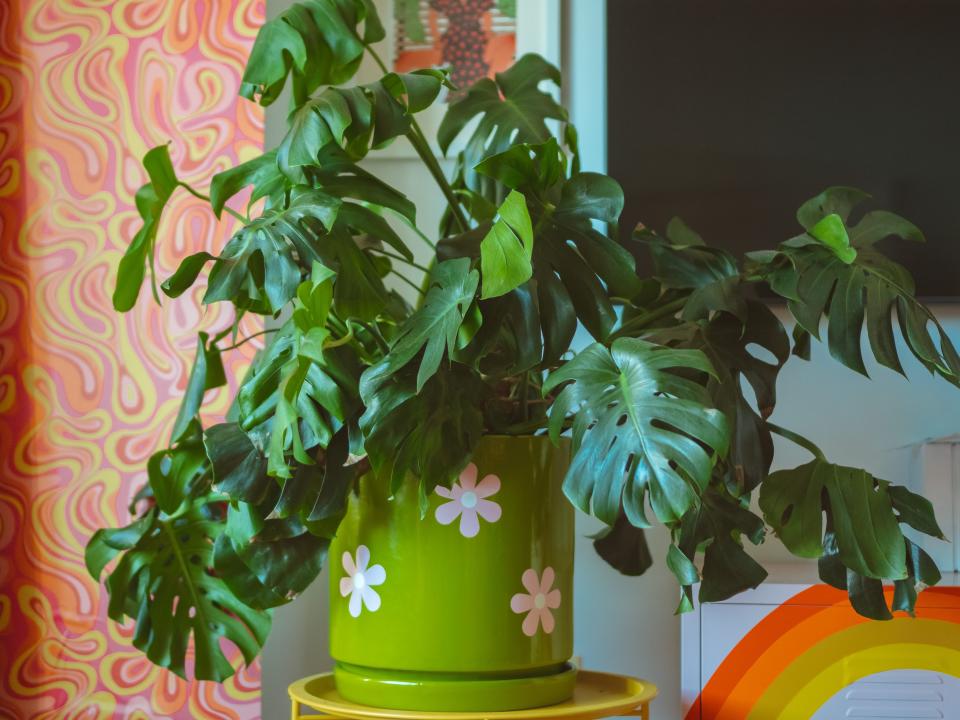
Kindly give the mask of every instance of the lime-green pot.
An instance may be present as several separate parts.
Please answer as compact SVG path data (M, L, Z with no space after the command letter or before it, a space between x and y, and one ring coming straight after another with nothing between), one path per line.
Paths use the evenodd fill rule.
M566 444L556 447L545 437L486 436L482 439L469 466L450 490L439 488L430 495L426 515L421 518L416 480L411 479L390 500L388 482L371 474L363 478L330 550L330 641L338 692L349 701L386 708L428 711L506 711L548 705L570 699L576 674L568 662L572 654L574 513L561 488L569 453Z

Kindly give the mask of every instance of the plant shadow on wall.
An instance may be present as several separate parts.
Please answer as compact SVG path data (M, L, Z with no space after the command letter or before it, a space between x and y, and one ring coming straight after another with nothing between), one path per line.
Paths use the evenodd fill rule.
M202 335L169 446L152 456L130 526L97 531L87 547L87 565L96 578L106 569L112 619L136 619L135 644L155 663L182 675L192 635L195 677L220 681L233 672L220 650L221 637L232 641L252 661L268 635L271 609L295 598L318 574L350 494L369 472L389 479L394 489L415 477L423 507L436 486L451 487L483 434L571 436L572 461L564 485L568 499L609 526L595 547L615 568L638 575L650 564L642 531L655 518L673 535L666 562L679 581L679 611L691 610L697 581L700 601L719 601L762 582L766 574L744 549L771 531L798 557L818 558L822 580L846 591L855 610L877 620L914 608L917 590L940 579L932 560L900 531L903 525L941 538L929 501L863 470L831 464L810 440L771 423L778 372L791 355L807 357L812 338L825 341L836 360L865 375L860 339L865 323L869 348L879 363L902 373L893 326L922 366L957 385L960 357L930 311L916 300L910 274L874 249L882 238L924 239L914 224L880 209L852 216L866 194L850 188L831 188L799 207L797 236L740 260L706 244L677 218L662 236L642 227L621 239L616 226L624 198L613 178L579 170L576 131L550 92L561 82L557 68L530 54L493 79L481 79L448 109L437 138L444 151L461 142L452 179L445 177L415 119L451 85L444 70L389 73L370 85L343 87L385 33L368 0L307 0L262 27L244 75L243 96L268 106L289 81L294 95L287 134L279 147L214 177L208 197L178 180L165 146L152 149L143 160L149 181L136 195L144 226L132 240L119 268L114 304L120 312L133 307L148 271L157 297L152 260L165 203L173 192L190 191L245 222L220 253L189 256L159 288L171 298L186 292L209 265L204 303L229 302L241 315L286 316L238 389L229 422L204 428L199 420L205 391L225 383L221 355L245 339ZM415 207L402 193L357 165L358 161L402 135L411 141L449 204L436 233L417 230ZM798 443L814 456L805 466L772 473L772 432ZM387 220L408 224L436 252L426 268ZM764 288L783 299L797 323L792 337L757 294ZM248 185L263 211L255 219L227 207L226 202ZM595 341L576 355L569 348L579 322ZM412 285L418 297L413 306L391 288L393 277ZM653 256L653 276L638 276L634 259L644 251ZM891 608L881 592L884 579L895 586ZM757 490L764 518L748 509Z

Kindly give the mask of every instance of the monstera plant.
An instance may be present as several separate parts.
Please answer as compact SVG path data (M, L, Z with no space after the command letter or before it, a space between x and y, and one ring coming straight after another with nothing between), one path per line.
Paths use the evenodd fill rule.
M240 317L263 315L267 343L240 384L227 423L203 426L204 393L226 382L221 356L237 345L236 328L198 337L196 358L168 444L148 460L149 485L138 494L129 526L98 531L87 545L87 567L97 579L108 566L109 616L136 620L134 643L155 663L182 675L191 641L196 678L222 680L233 672L220 647L225 637L249 660L257 655L270 628L271 609L291 601L317 577L351 495L371 475L388 478L394 489L413 477L422 505L434 489L457 479L483 435L569 435L571 458L563 489L570 502L609 526L594 544L604 559L627 574L641 574L651 563L642 533L653 521L666 525L673 538L665 561L679 582L679 611L691 610L696 583L701 601L719 601L763 582L766 573L747 551L773 533L795 556L818 559L822 581L846 590L857 612L880 620L913 609L918 590L940 579L934 563L903 529L941 537L928 500L863 470L832 464L810 440L773 423L778 373L791 356L808 357L812 339L825 342L834 359L865 375L861 336L877 362L902 374L900 347L954 385L960 377L960 357L931 312L916 299L910 274L876 249L882 239L924 240L915 225L887 211L859 209L869 196L852 188L832 187L799 206L797 236L741 259L710 245L677 218L660 234L643 226L625 234L616 225L625 199L614 178L580 169L575 129L554 97L561 74L538 55L523 56L508 70L476 83L448 105L435 141L455 162L446 175L416 115L442 101L451 86L445 69L389 73L372 48L385 34L370 0L305 0L263 26L252 49L240 93L265 106L292 90L287 132L280 146L214 176L207 196L179 181L165 145L143 158L148 180L135 197L143 223L121 261L113 300L118 312L132 309L147 276L155 288L153 254L162 237L164 206L173 193L189 191L243 224L224 247L188 256L158 288L177 298L206 274L203 304L231 303ZM411 143L448 204L438 228L420 227L413 202L359 163L394 140ZM774 433L805 448L813 459L798 468L771 472ZM365 55L384 71L372 84L350 84ZM250 207L237 211L226 204L251 186ZM431 245L431 260L418 262L408 241ZM792 333L770 307L784 302ZM592 339L572 345L581 326ZM882 583L895 586L888 606ZM757 492L762 518L750 508Z

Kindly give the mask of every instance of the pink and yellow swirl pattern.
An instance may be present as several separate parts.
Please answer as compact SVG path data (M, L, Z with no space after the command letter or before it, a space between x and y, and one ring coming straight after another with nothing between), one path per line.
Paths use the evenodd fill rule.
M147 457L168 438L192 360L198 329L223 329L232 319L225 307L200 308L201 287L158 307L145 291L133 312L121 317L112 310L111 295L120 256L139 225L133 195L146 178L138 161L150 147L168 142L179 176L196 187L206 188L213 173L262 151L263 115L256 105L237 98L244 63L264 14L263 0L5 0L0 3L0 507L0 718L260 718L259 667L242 668L226 684L189 683L151 665L131 644L132 624L121 627L106 618L106 591L85 573L83 546L96 528L128 523L127 502L144 481ZM158 276L165 279L188 252L221 247L232 231L232 221L217 223L207 207L184 191L175 193L161 223L157 257ZM255 342L227 356L228 376L239 378L251 360ZM212 420L226 411L230 393L222 389L208 395ZM252 322L240 334L256 331Z

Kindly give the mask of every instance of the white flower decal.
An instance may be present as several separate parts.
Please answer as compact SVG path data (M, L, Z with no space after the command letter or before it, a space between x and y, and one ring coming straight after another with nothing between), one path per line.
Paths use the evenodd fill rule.
M435 512L436 521L447 526L460 516L459 530L462 535L469 538L476 536L480 528L478 516L490 523L496 523L501 517L501 506L495 502L487 499L499 491L501 484L499 478L494 475L486 475L478 485L476 481L478 472L476 464L470 463L460 476L459 482L455 482L450 489L438 486L435 493L451 501L438 506Z
M381 564L369 566L370 556L370 551L364 544L357 548L355 561L349 552L344 552L342 558L342 565L348 576L340 579L340 592L343 597L350 596L349 611L352 617L358 618L364 605L370 613L377 611L381 604L381 597L372 587L382 584L386 578L385 570Z
M510 603L512 611L518 614L527 613L522 625L522 629L525 635L532 637L537 633L538 628L541 624L544 632L548 635L554 631L555 623L551 609L557 609L561 603L561 593L559 589L551 589L555 578L553 567L547 567L543 573L542 578L538 578L536 571L531 568L526 570L522 576L522 582L529 594L518 593L513 596Z

